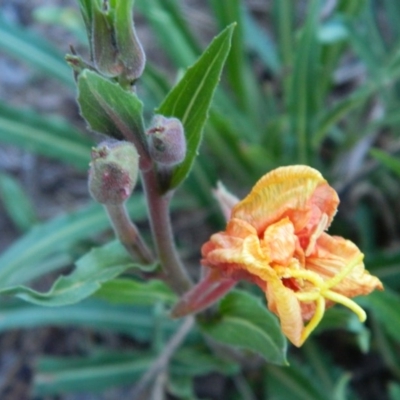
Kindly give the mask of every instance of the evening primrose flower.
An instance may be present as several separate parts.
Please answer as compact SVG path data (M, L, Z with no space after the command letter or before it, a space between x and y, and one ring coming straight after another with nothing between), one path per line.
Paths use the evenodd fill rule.
M337 194L317 170L304 166L290 166L276 169L263 176L252 189L249 195L233 206L225 231L214 234L202 247L202 264L205 268L205 277L178 304L173 313L179 316L205 308L220 297L238 281L244 279L257 284L265 293L269 309L278 316L283 332L294 345L301 346L321 320L327 307L339 303L355 312L361 321L366 320L366 313L351 298L360 295L365 295L376 289L383 289L381 282L364 269L363 255L355 244L345 239L325 233L335 215L339 201Z

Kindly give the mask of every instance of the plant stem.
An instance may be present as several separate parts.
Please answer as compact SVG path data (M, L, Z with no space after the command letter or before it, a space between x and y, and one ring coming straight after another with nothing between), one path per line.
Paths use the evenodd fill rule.
M146 264L150 264L154 263L154 258L151 252L141 237L136 227L129 217L124 203L119 205L105 205L109 217L114 229L116 235L119 240L124 246L130 255L135 259L139 257L140 261Z
M135 399L138 397L151 381L156 376L165 369L169 361L183 341L192 328L195 320L194 320L193 316L188 316L184 321L178 330L170 340L165 346L163 351L156 359L148 371L143 375L139 381L135 386L131 395L131 399Z
M165 274L165 278L170 287L180 296L191 288L192 283L181 261L176 249L173 236L169 211L169 206L172 195L172 192L162 195L160 192L156 172L153 168L146 171L142 171L142 175L144 188L147 199L151 229L156 246L159 259L163 270Z

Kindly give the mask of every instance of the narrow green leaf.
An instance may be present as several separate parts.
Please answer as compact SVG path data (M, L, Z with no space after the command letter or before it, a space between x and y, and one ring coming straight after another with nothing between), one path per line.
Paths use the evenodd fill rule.
M22 28L17 25L7 23L5 19L0 18L0 48L8 53L24 62L28 63L47 75L55 78L68 86L73 87L74 83L72 71L65 62L62 54L51 44L43 38L39 37L33 32Z
M325 137L329 130L345 116L357 107L358 107L365 103L375 90L372 86L366 86L354 92L349 96L339 101L330 108L326 110L322 110L319 115L318 118L317 126L313 134L313 147L317 148Z
M291 89L289 96L289 109L291 121L291 130L297 141L298 154L297 161L303 164L307 164L310 153L310 139L311 123L318 108L315 88L315 84L318 74L318 69L320 45L317 39L318 21L320 3L318 0L314 0L309 3L307 17L305 24L302 29L300 38L296 48Z
M400 18L400 5L398 2L394 2L391 0L384 0L384 3L387 17L390 23L390 29L395 40L399 38L400 36L400 27L398 23L398 22ZM399 398L400 400L400 395Z
M379 322L382 327L393 339L397 341L399 340L400 324L400 316L399 312L400 296L399 294L385 287L385 291L381 292L374 292L365 297L361 297L357 300L362 306L373 311L375 317Z
M334 72L338 67L338 65L345 51L347 50L349 41L347 27L344 23L345 20L353 20L358 17L359 12L365 6L365 0L357 1L350 0L352 1L339 1L336 7L336 13L323 24L319 32L319 40L324 43L321 57L323 70L318 83L319 101L323 101L331 88L333 83ZM332 33L332 29L335 33L335 40L330 40L328 44L322 40L321 35L326 28Z
M251 16L247 8L242 10L243 14L244 34L244 38L247 48L256 52L260 59L269 70L274 74L278 74L281 67L281 62L274 42L268 33L260 27L257 23Z
M16 179L6 174L0 173L0 197L7 212L10 217L16 225L21 231L25 231L32 227L38 220L33 205L29 200L25 192Z
M236 177L237 180L246 183L253 179L255 171L254 164L254 158L249 155L242 145L240 135L237 131L237 127L233 126L229 118L220 113L215 112L212 110L210 114L210 123L205 133L205 139L208 145L210 152L215 155L217 169L220 170L218 162L224 165L229 165L229 172Z
M400 177L400 158L397 158L391 155L390 155L384 151L377 149L372 149L371 148L370 153L373 157L379 161L386 167Z
M170 92L158 109L157 113L167 116L172 116L180 119L185 129L187 144L187 154L184 161L174 169L169 189L174 188L180 184L188 174L196 157L201 140L203 128L206 121L214 92L219 81L223 66L229 50L234 26L231 25L215 38L195 64L187 70L184 76Z
M273 5L274 19L276 35L278 39L279 50L283 66L287 68L291 68L293 63L293 55L296 53L293 51L294 41L294 10L295 4L290 0L274 0Z
M245 7L240 0L231 0L227 2L216 0L208 0L211 4L218 21L218 28L222 29L232 23L236 23L237 25L233 34L231 48L226 61L226 74L235 97L236 102L245 113L250 116L253 121L258 121L264 114L261 107L262 103L260 88L259 83L256 81L254 73L250 66L245 49L244 34L244 20Z
M87 169L90 158L90 150L93 142L66 121L48 116L42 116L32 111L13 108L4 103L0 103L0 141L18 146L30 151L63 161L72 165L80 169Z
M153 280L146 282L139 282L127 279L115 279L104 283L99 290L95 293L95 297L97 297L112 303L122 304L143 305L153 305L158 302L169 304L173 304L176 300L176 296L170 288L166 284L161 281Z
M167 389L168 393L179 399L184 400L199 400L195 395L193 386L194 382L192 377L188 376L183 376L179 374L170 374L168 378Z
M370 343L371 335L370 331L359 319L354 313L347 309L338 307L334 307L327 310L327 311L324 315L323 319L314 332L319 333L328 330L346 330L354 334L360 349L362 352L367 353L370 348Z
M363 24L360 24L358 20L350 21L346 21L346 27L349 35L349 39L352 46L357 55L362 59L363 63L367 68L374 79L378 81L381 77L383 56L376 54L377 47L381 45L375 42L376 37L370 33L370 28L371 26L368 22L368 11L365 11L370 7L367 3L363 11L362 16ZM379 53L382 52L380 48Z
M389 387L390 400L400 400L400 384L396 383L391 383L390 382Z
M68 248L82 240L92 237L100 232L110 226L108 218L102 206L95 204L90 205L90 206L64 216L61 216L37 226L30 231L16 242L0 256L0 288L24 283L48 271L42 269L41 263L50 256L67 250ZM144 199L142 195L133 195L128 204L129 211L132 219L138 219L143 218L146 214L146 208Z
M144 130L144 126L142 114L143 104L134 93L126 91L120 86L101 76L94 72L85 69L79 76L78 81L78 87L79 91L78 100L82 115L88 123L91 129L106 134L119 140L123 139L130 140L135 144L138 149L139 153L147 152L147 145Z
M285 368L268 365L266 372L266 382L268 394L268 398L272 398L276 400L284 400L292 398L298 400L326 400L331 397L327 397L327 393L322 393L320 389L316 386L310 376L304 373L302 368L300 366L286 367Z
M150 367L155 355L147 351L130 351L122 353L98 350L88 357L46 357L39 360L37 374L34 381L34 394L39 395L58 394L72 392L97 392L112 387L131 384ZM197 350L189 347L178 351L174 356L170 365L170 370L173 382L177 383L177 377L185 378L186 385L194 375L204 375L215 371L231 375L238 371L238 366L219 359L208 353L206 349ZM173 387L174 392L182 394L182 390ZM189 386L186 386L186 393L190 393Z
M154 358L154 355L143 353L122 354L117 356L99 353L91 356L90 358L76 358L71 359L49 358L40 360L38 367L38 372L34 380L34 394L37 396L76 392L99 392L111 387L130 384L139 378L150 366Z
M277 320L257 298L243 291L235 290L227 295L221 302L219 308L219 312L215 320L208 322L204 322L201 326L202 330L216 340L228 344L251 350L263 356L268 362L280 365L287 365L286 356L286 350L287 344Z
M141 307L121 306L111 305L105 302L89 299L77 304L63 306L61 313L59 307L43 307L20 301L16 304L10 305L3 299L0 311L0 332L4 332L16 329L30 329L40 327L52 326L63 327L77 327L88 328L102 332L112 332L125 334L141 341L148 341L155 329L155 322L152 307ZM162 335L171 335L175 330L178 325L178 321L173 321L166 317L162 325L164 331Z
M352 380L352 374L350 373L345 373L341 375L341 376L338 380L335 386L333 395L333 399L336 400L347 400L348 398L348 394L351 378Z
M195 344L197 346L187 346L183 347L176 352L173 358L173 373L181 375L195 376L206 375L215 372L227 375L233 375L239 372L240 366L234 362L220 358L217 354L213 354L204 346ZM196 359L196 363L192 361Z
M392 252L374 251L373 254L366 255L366 266L368 270L374 275L375 275L384 282L385 286L389 286L396 289L400 288L400 251Z
M31 303L46 306L59 306L77 303L93 294L100 288L102 283L115 278L129 268L137 267L134 262L123 247L119 242L112 242L104 246L92 250L77 261L75 270L69 275L59 277L54 283L48 292L42 293L24 286L17 286L4 288L0 290L0 294L7 295L12 295Z
M151 114L156 107L163 99L166 95L170 89L170 85L166 76L153 65L148 61L146 63L146 67L143 74L140 79L144 89L141 97L143 101L145 108L145 113Z
M166 53L171 61L177 67L182 68L186 68L194 62L201 51L198 41L192 32L182 15L180 3L173 0L136 0L137 7L150 23L161 47Z

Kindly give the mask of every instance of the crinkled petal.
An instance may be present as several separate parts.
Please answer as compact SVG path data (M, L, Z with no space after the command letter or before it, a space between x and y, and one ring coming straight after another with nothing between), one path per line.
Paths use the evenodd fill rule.
M193 309L199 309L225 292L237 281L243 279L251 281L258 285L266 294L269 309L279 317L283 332L293 344L299 347L319 323L326 308L336 302L342 304L355 312L361 320L365 320L365 312L349 298L370 292L375 289L382 289L382 283L366 271L362 261L363 255L353 243L342 238L330 236L324 232L329 226L336 212L339 201L337 194L329 185L318 171L306 166L280 167L261 178L247 197L235 205L236 199L225 199L221 193L220 200L226 208L226 216L233 204L231 216L225 231L212 235L210 240L202 246L202 265L211 269L213 278L217 279L217 284L212 280L204 284L207 290L202 286L198 286L193 298L181 307L186 312L188 303ZM305 320L310 322L304 326Z
M306 268L317 273L326 281L338 275L343 269L347 265L358 257L362 255L357 246L352 242L341 237L333 236L323 233L317 241L314 252L307 259L306 264ZM365 270L363 262L359 261L356 265L349 273L331 289L348 297L368 294L376 289L382 290L383 286L379 279L371 275Z
M277 315L280 321L282 331L291 342L298 347L302 345L302 334L304 326L300 304L293 291L284 286L280 280L273 280L268 283L266 294L269 309Z
M288 265L292 258L296 248L297 238L294 234L294 226L288 218L285 218L280 221L269 226L265 231L261 246L262 246L264 254L268 254L271 262L283 265Z
M336 211L339 200L336 193L317 170L306 166L290 166L275 169L262 177L253 188L248 196L234 206L231 217L241 219L253 225L260 235L268 226L286 217L290 219L294 226L295 232L310 236L318 227L323 214L327 215L326 229L331 222Z

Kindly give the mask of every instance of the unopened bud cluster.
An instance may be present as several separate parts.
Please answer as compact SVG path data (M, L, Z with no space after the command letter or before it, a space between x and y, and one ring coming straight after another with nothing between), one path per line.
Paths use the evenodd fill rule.
M135 147L129 142L108 140L103 142L92 150L92 160L90 164L88 184L89 184L89 191L92 197L99 203L109 205L116 205L121 204L127 200L131 195L137 181L138 175L138 163L139 157Z
M172 166L178 164L184 160L186 153L186 144L184 132L184 129L181 122L175 118L168 118L161 115L156 115L153 119L150 127L147 131L150 154L153 160L163 165Z

